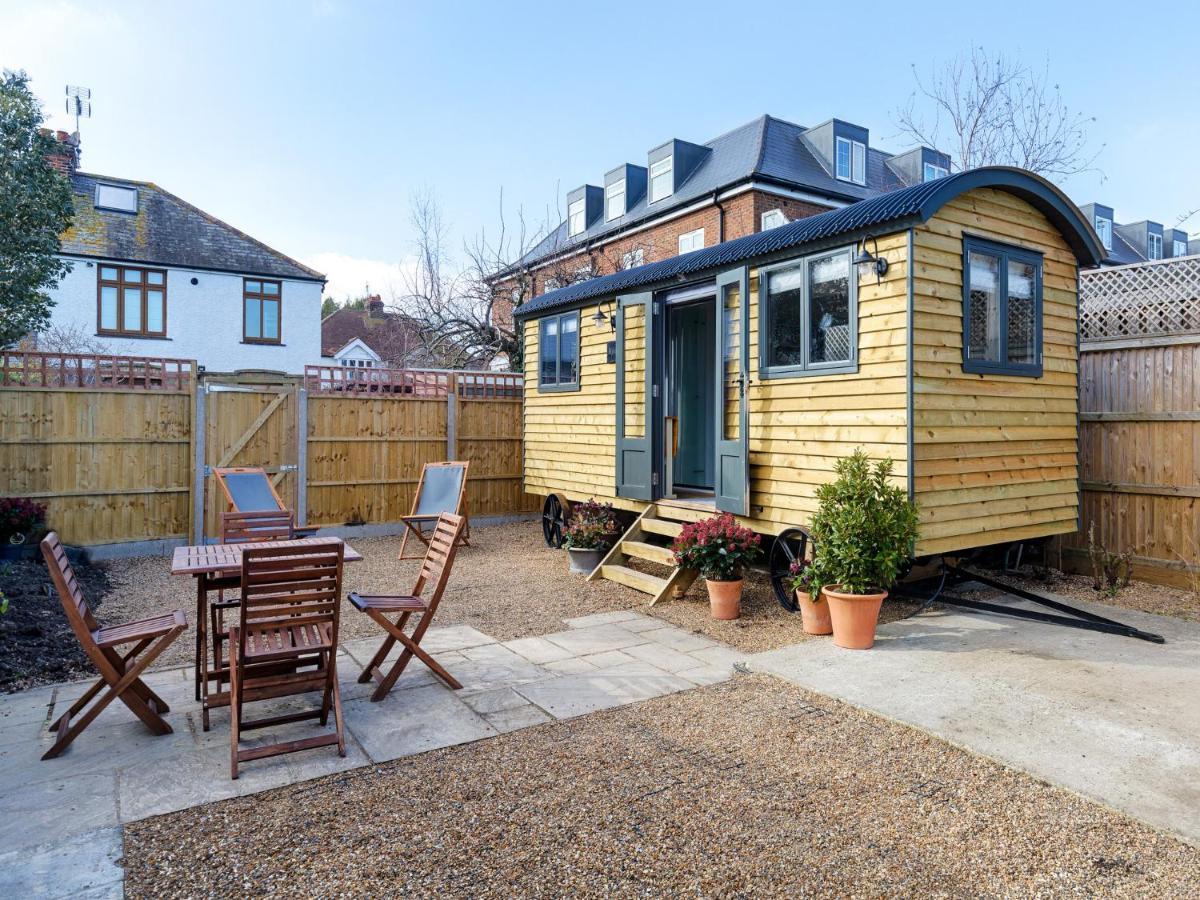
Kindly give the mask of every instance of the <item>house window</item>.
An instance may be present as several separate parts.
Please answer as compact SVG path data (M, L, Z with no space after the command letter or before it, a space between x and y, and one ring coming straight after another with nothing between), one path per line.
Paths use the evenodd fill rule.
M761 219L761 230L769 230L787 223L787 219L781 210L775 209L762 214Z
M650 165L649 170L649 202L653 203L669 196L673 193L673 159L670 155Z
M767 336L762 346L760 363L762 378L856 371L857 365L857 279L853 276L852 249L847 248L762 268L759 273L760 283L765 280L767 302L760 311L760 333Z
M586 225L585 210L585 199L581 198L569 204L568 211L568 236L572 237L582 233L585 229Z
M576 284L587 281L600 274L593 270L592 265L588 265L577 268L572 277L572 284Z
M645 253L644 248L638 248L624 253L621 262L621 269L627 270L644 264L644 259Z
M1187 255L1187 242L1179 240L1173 240L1172 247L1172 257L1178 257Z
M1157 260L1162 258L1162 254L1163 244L1161 235L1149 233L1147 243L1147 258L1150 260Z
M1040 377L1042 373L1042 255L1035 252L979 239L964 239L964 371L972 372Z
M98 183L95 190L94 207L130 213L136 213L138 209L138 196L136 188Z
M249 343L257 343L280 344L281 340L281 281L254 279L244 279L243 288L244 326L243 341Z
M1095 216L1095 229L1105 249L1111 251L1112 247L1112 223L1111 219L1105 217Z
M578 361L579 357L579 311L575 311L559 315L543 318L539 324L538 383L540 391L578 390L579 385Z
M544 280L542 293L544 294L559 289L561 285L560 281L554 277L548 277Z
M925 162L923 169L923 180L927 182L940 178L945 177L949 174L947 168L931 163Z
M621 179L610 184L606 188L606 220L611 221L625 214L626 179Z
M98 334L132 337L166 337L166 272L162 270L100 264L98 275Z
M863 143L838 136L836 140L836 174L839 179L853 182L857 184L865 184L866 154L866 149Z
M680 235L678 239L678 252L681 254L704 248L704 229L702 228Z

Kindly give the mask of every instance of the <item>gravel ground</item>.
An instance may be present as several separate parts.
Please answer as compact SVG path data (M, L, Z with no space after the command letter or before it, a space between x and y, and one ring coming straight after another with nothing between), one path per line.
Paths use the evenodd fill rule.
M1200 622L1200 596L1195 592L1178 588L1134 581L1112 596L1093 588L1091 576L1065 574L1056 570L1041 573L1025 568L1013 582L1035 593L1040 589L1074 599Z
M1026 897L1031 896L1194 897L1200 894L1200 850L1090 802L917 731L764 676L739 676L732 682L301 784L136 823L124 830L128 897L309 896L531 897L612 896Z

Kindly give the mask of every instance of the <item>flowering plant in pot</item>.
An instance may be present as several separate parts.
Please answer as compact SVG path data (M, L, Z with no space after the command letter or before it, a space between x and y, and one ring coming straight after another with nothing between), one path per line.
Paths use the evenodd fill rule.
M44 530L46 506L31 500L19 498L2 498L0 502L0 554L5 558L20 558L24 553L23 549L25 545L35 543L40 531Z
M917 511L904 488L891 483L892 461L888 458L873 464L861 449L835 463L836 479L816 489L819 506L811 522L811 535L815 545L812 583L821 585L824 598L828 602L835 644L854 650L872 647L880 608L888 590L910 558L911 548L917 536Z
M761 554L760 539L752 530L738 525L732 514L726 513L685 525L674 541L672 547L676 564L681 567L697 570L705 577L713 617L719 619L737 619L740 613L740 600L743 587L745 569Z
M564 531L564 536L570 562L570 572L590 573L598 564L620 534L621 528L611 502L602 504L593 499L572 506L571 517Z
M815 572L810 562L806 560L793 560L789 566L788 577L801 613L803 630L808 634L827 635L833 633L828 603L823 601L819 584L814 584Z

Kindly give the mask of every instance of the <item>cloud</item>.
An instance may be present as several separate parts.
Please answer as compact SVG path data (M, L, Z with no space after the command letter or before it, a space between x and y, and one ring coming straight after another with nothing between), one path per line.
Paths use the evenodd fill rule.
M386 300L390 300L392 295L401 293L408 277L415 270L415 263L409 259L398 263L357 257L335 252L323 252L309 256L302 260L307 265L325 274L328 280L325 293L339 300L364 296L366 293L379 294Z

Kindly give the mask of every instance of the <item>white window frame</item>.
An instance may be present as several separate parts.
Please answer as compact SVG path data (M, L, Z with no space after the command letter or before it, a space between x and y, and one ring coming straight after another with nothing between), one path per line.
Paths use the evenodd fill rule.
M1095 229L1105 249L1111 251L1112 247L1112 228L1113 224L1111 218L1098 215L1094 217L1094 223Z
M649 165L648 177L648 202L652 204L670 196L674 193L673 178L673 156L667 156ZM660 194L655 191L655 179L667 175L667 188L665 192Z
M835 174L838 179L865 186L866 158L866 145L861 142L839 136L835 143ZM839 150L845 145L848 149L847 162L849 167L844 174L841 168Z
M678 253L681 254L704 248L705 244L705 239L704 228L700 228L680 235L678 239Z
M643 265L644 261L645 252L644 248L639 247L623 254L621 262L621 266L622 270L626 270Z
M1172 257L1188 256L1187 250L1188 242L1173 239L1172 244Z
M606 221L611 221L622 216L626 213L626 179L622 178L609 184L605 189ZM620 202L618 211L614 213L613 208L614 200L619 197Z
M598 273L594 272L591 265L586 265L576 269L573 274L573 284L579 283L590 280L595 277Z
M557 278L551 276L544 279L543 283L542 294L545 294L558 289L562 286Z
M568 236L573 237L586 231L586 197L582 197L568 205Z
M931 181L939 178L946 177L949 173L947 168L926 161L923 165L923 181Z
M760 227L763 231L778 227L788 223L788 219L781 209L773 209L761 214L760 221Z
M1163 258L1163 240L1161 235L1152 233L1148 233L1147 238L1147 258L1150 260L1158 260Z

